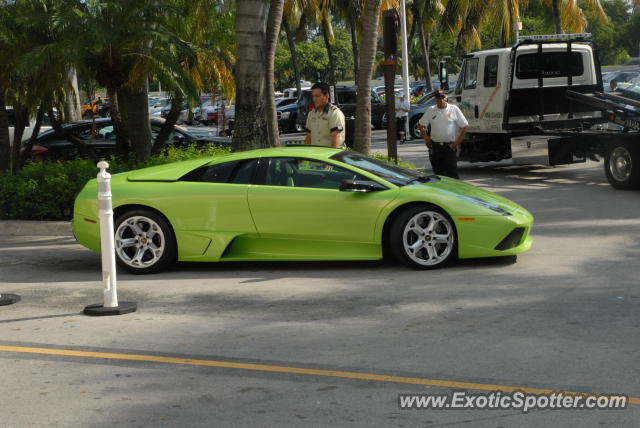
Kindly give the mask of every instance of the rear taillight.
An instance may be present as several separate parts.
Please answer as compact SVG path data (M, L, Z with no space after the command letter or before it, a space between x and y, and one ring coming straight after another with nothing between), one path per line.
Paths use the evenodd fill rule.
M48 149L44 147L40 146L34 146L31 151L32 156L33 155L36 155L41 154L47 151L48 151Z

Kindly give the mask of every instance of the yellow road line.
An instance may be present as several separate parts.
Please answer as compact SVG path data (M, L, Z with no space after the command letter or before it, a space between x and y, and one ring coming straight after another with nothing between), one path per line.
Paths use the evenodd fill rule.
M587 395L588 393L572 391L562 391L554 389L535 388L503 385L420 378L396 376L369 373L316 369L300 367L282 366L209 360L169 357L148 355L99 352L59 349L11 346L0 345L0 351L5 352L38 354L43 355L54 355L74 357L108 359L200 366L292 374L332 377L373 381L419 385L449 388L509 392L520 391L531 394L548 394L562 392L566 395ZM640 404L640 397L629 397L628 402L632 404Z

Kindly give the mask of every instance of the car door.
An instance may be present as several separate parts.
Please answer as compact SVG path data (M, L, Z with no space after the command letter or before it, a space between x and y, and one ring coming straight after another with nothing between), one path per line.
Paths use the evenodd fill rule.
M263 238L273 238L292 241L300 240L308 242L334 242L365 243L370 244L374 242L374 232L379 213L392 197L387 190L364 193L339 191L340 185L343 179L371 180L355 172L323 161L293 157L272 157L260 163L264 166L258 176L259 184L250 186L248 194L249 206L259 235ZM338 252L345 248L338 245L331 249ZM308 251L321 251L316 248ZM330 246L324 248L328 251Z
M455 104L457 104L469 122L469 131L480 131L479 110L477 89L478 91L478 80L479 58L465 58L459 80L456 85L454 94Z
M247 203L247 191L254 174L258 158L226 161L200 167L183 176L178 182L170 183L172 196L164 199L162 195L151 195L160 210L168 216L175 230L179 245L181 260L189 259L218 260L229 243L237 236L247 234L255 234L256 230Z

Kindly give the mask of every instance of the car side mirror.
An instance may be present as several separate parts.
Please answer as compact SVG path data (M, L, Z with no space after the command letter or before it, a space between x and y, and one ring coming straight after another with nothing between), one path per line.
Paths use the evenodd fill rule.
M362 180L352 180L346 179L341 181L340 191L349 192L361 192L363 193L375 191L387 190L386 187L374 181Z

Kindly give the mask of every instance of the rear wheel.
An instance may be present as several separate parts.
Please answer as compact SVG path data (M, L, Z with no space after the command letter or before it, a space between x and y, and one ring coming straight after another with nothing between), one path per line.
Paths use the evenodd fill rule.
M115 243L116 259L120 266L133 273L140 274L154 273L175 263L177 256L176 243L171 226L162 216L150 210L138 209L128 211L119 216L114 223L115 231Z
M431 205L409 208L396 218L390 230L389 242L392 252L396 259L414 268L421 269L433 269L441 267L447 264L457 255L457 239L455 227L449 216L439 208Z
M640 188L640 152L635 145L627 143L616 143L610 145L606 154L604 166L606 175L609 182L614 188L626 190Z

